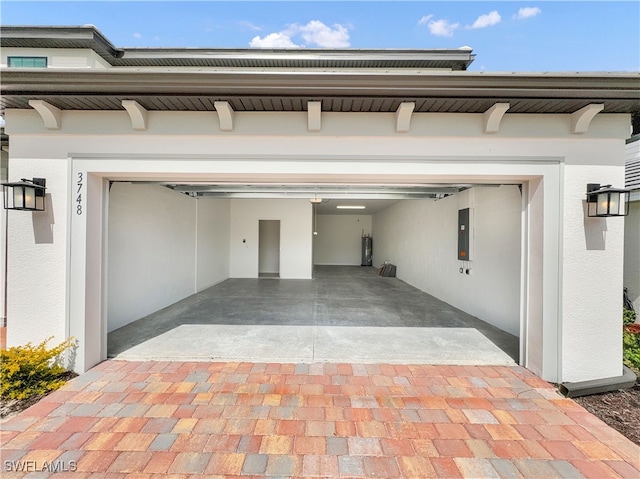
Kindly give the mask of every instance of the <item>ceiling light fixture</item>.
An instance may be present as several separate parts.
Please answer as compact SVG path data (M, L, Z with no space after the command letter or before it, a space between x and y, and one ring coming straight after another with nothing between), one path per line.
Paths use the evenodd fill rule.
M366 206L360 205L339 205L335 207L338 209L346 209L361 210L366 208Z
M313 204L321 204L323 202L322 198L321 198L313 197L315 198L311 198L310 201Z

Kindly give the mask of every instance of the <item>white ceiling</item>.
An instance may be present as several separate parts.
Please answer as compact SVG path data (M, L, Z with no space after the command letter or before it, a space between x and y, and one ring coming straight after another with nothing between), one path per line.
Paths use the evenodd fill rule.
M319 215L371 215L389 207L401 200L395 199L324 199L322 203L316 205L316 213ZM363 210L336 209L337 205L361 205L367 207Z

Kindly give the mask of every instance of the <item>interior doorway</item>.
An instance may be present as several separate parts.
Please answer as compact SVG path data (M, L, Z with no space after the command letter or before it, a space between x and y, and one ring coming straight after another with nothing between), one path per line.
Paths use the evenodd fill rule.
M279 277L280 271L280 220L259 220L259 262L258 269L259 277Z

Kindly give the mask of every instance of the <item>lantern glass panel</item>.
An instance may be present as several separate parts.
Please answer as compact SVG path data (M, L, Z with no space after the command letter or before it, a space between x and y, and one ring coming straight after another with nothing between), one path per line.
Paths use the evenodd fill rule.
M618 192L611 192L609 195L610 198L609 203L609 213L611 214L618 215L620 212L620 200L621 194Z
M35 209L39 211L43 211L44 209L44 205L45 197L43 196L37 195L35 198Z
M23 187L18 186L14 186L13 188L12 186L13 194L13 207L16 208L23 208L25 204L24 198L25 196Z
M36 205L36 189L32 187L26 186L24 188L24 207L30 209L35 209Z
M627 200L629 195L628 191L620 194L620 210L619 210L621 215L627 215L628 213L628 204Z
M609 193L599 193L597 196L597 215L602 216L609 214Z

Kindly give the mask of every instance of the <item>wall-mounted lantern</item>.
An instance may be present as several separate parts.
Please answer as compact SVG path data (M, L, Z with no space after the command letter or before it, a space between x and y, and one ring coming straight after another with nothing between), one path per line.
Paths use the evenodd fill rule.
M22 179L18 182L3 183L4 208L9 209L29 211L44 211L45 205L46 179L42 178L33 178L32 180L26 179Z
M591 183L587 185L587 211L589 217L604 217L627 216L629 212L629 199L630 191L626 189L614 188L609 185L602 186L599 184Z

